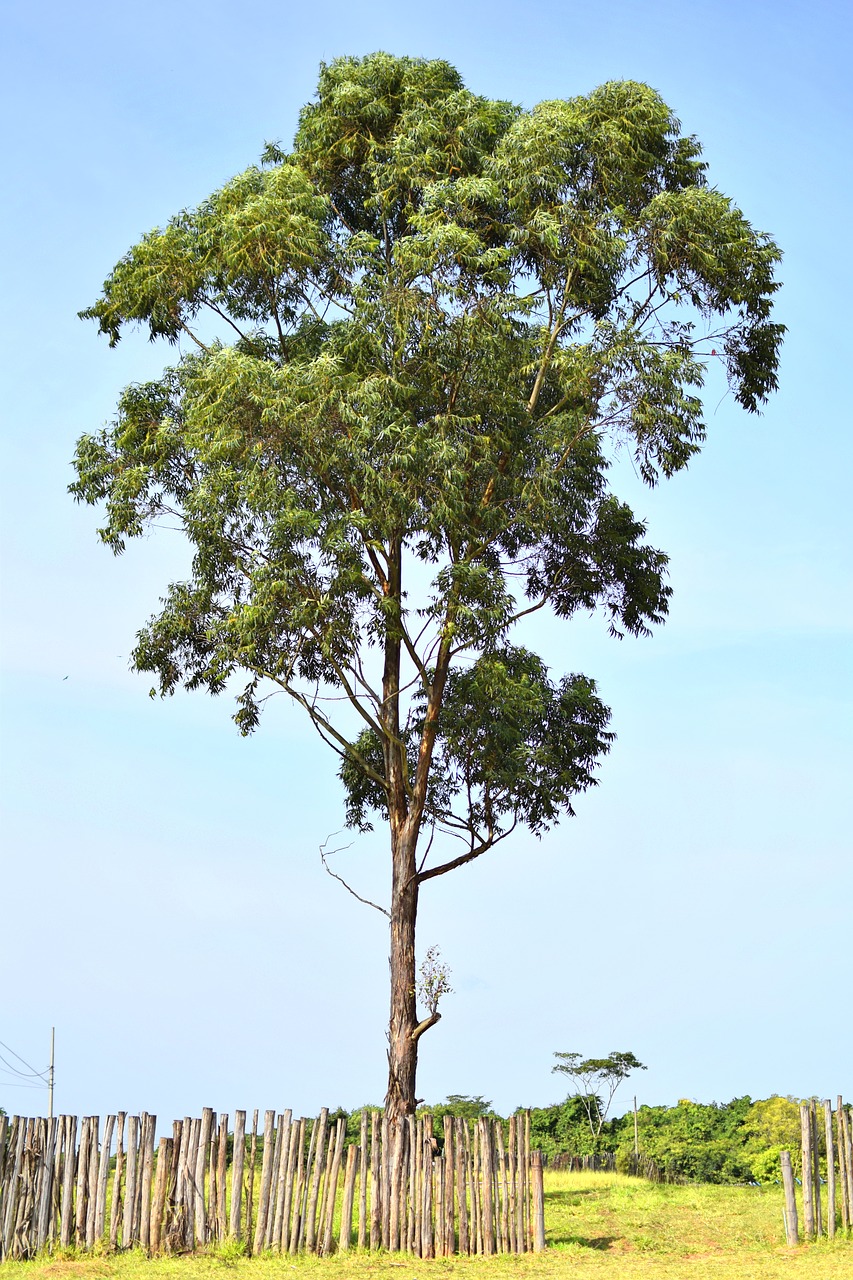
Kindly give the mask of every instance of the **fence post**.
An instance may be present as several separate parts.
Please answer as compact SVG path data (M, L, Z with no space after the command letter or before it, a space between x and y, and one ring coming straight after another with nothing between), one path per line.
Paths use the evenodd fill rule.
M783 1186L785 1199L785 1226L787 1245L796 1246L799 1242L799 1229L794 1180L790 1152L784 1149L780 1154Z
M812 1147L811 1115L808 1103L801 1103L800 1108L802 1159L802 1176L804 1231L806 1238L810 1239L814 1237L815 1231L815 1221L813 1191L813 1170Z
M537 1149L531 1152L530 1158L533 1199L533 1251L539 1253L545 1250L544 1191L542 1153Z

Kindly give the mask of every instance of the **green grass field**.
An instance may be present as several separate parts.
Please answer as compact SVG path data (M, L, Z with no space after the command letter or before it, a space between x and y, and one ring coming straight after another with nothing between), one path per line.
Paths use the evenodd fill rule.
M789 1277L810 1280L853 1280L853 1241L821 1242L789 1250L784 1244L781 1190L709 1186L663 1186L617 1175L557 1173L546 1176L546 1223L548 1247L546 1254L512 1257L423 1260L395 1255L372 1255L358 1252L326 1258L265 1256L251 1260L227 1249L201 1256L148 1260L141 1252L111 1257L49 1259L3 1265L4 1280L213 1280L301 1280L345 1280L442 1280L447 1276L459 1280L548 1280L552 1277L608 1280L775 1280Z

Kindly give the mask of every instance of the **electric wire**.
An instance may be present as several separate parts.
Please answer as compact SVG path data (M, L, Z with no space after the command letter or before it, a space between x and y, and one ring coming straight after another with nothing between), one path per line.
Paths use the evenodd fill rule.
M15 1058L28 1068L28 1072L22 1072L0 1054L0 1061L4 1062L9 1070L22 1078L38 1078L46 1082L46 1077L49 1071L49 1068L42 1071L37 1070L4 1042L0 1041L0 1046L5 1049Z

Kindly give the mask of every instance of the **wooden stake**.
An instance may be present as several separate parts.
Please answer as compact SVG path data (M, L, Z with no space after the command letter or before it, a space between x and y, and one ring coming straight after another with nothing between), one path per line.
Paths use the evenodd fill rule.
M94 1228L95 1239L101 1241L105 1232L106 1206L107 1188L111 1153L112 1139L116 1119L116 1115L108 1115L106 1119L97 1178L95 1223Z
M327 1188L324 1229L322 1244L322 1254L327 1255L331 1254L333 1246L333 1229L337 1190L346 1130L346 1120L342 1117L338 1117L334 1151L330 1169L327 1175ZM351 1203L350 1205L350 1220L351 1218Z
M244 1165L245 1161L245 1134L246 1114L245 1110L236 1110L233 1142L231 1195L229 1233L234 1240L241 1240L241 1219Z
M351 1143L347 1150L347 1155L342 1206L339 1246L340 1251L345 1252L349 1250L351 1244L353 1224L355 1180L358 1169L359 1146ZM361 1230L361 1220L358 1228Z
M250 1157L248 1179L246 1194L247 1203L246 1216L246 1239L248 1248L251 1253L252 1241L252 1221L253 1199L253 1189L256 1155L258 1120L258 1108L253 1111L253 1122L250 1149Z
M368 1170L368 1113L366 1107L361 1111L359 1149L359 1206L358 1229L358 1247L363 1250L367 1241L367 1192Z
M811 1118L808 1103L800 1103L802 1165L802 1183L804 1232L807 1239L814 1239L815 1229Z
M826 1152L827 1184L827 1234L830 1239L834 1239L836 1234L836 1183L835 1154L833 1138L833 1117L831 1101L828 1099L823 1102Z
M785 1199L785 1222L786 1238L788 1246L796 1246L799 1242L799 1231L795 1187L790 1151L783 1150L780 1154L783 1186Z
M150 1221L150 1254L159 1254L161 1247L164 1216L169 1180L171 1161L172 1139L160 1137L156 1163L156 1174L153 1205Z
M124 1161L123 1148L124 1128L126 1117L126 1112L118 1111L116 1121L116 1138L117 1148L115 1169L113 1178L110 1217L109 1244L110 1248L113 1252L118 1246L119 1224L123 1219L122 1186L123 1167Z
M544 1251L545 1247L544 1194L542 1157L541 1153L538 1149L531 1152L531 1178L533 1194L533 1251L538 1252Z
M274 1157L275 1110L266 1110L264 1118L263 1153L261 1173L253 1251L256 1256L264 1249Z

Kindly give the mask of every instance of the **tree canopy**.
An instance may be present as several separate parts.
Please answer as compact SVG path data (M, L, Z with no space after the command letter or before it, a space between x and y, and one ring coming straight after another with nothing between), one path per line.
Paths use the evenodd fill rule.
M77 443L75 497L106 506L101 538L115 552L165 518L180 526L194 550L191 575L168 588L160 610L139 633L132 661L168 695L180 686L219 694L242 676L234 719L243 734L255 730L266 694L280 688L301 705L337 755L352 825L388 821L392 848L389 1108L412 1111L417 1043L414 942L418 892L423 883L485 853L520 823L539 833L569 812L612 742L608 712L587 675L549 672L537 654L510 638L517 622L545 607L561 618L601 609L613 635L644 633L667 614L666 556L647 542L643 522L610 487L614 451L627 448L649 486L685 467L704 439L701 386L711 350L725 361L732 393L751 412L774 390L782 327L771 319L777 246L706 180L699 145L649 86L623 81L527 110L472 94L449 63L377 54L325 64L289 151L268 143L261 161L130 248L86 313L114 345L135 324L180 350L160 379L125 389L113 424ZM441 842L418 855L423 830L461 841L456 851Z

